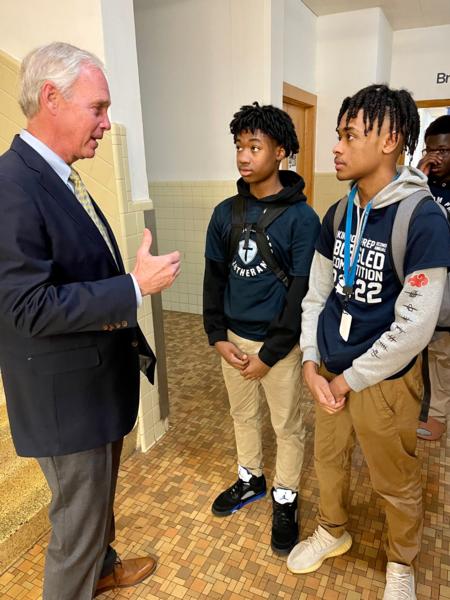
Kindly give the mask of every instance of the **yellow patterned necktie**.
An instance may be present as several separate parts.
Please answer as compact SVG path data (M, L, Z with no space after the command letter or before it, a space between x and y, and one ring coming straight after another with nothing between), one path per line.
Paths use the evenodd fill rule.
M71 173L68 180L74 185L74 193L77 199L83 207L94 223L105 241L114 259L117 263L113 247L106 228L104 224L100 219L96 212L86 188L83 183L79 174L75 169L71 168Z

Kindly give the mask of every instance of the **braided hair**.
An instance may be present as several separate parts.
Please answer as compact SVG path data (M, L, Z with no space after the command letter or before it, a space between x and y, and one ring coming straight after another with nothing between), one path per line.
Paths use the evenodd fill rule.
M358 111L363 110L364 131L365 135L374 128L375 122L377 122L377 132L379 136L386 115L389 119L390 134L394 134L396 139L400 133L403 137L403 143L408 152L412 157L417 144L420 127L420 120L417 108L410 93L404 89L394 90L383 84L373 84L357 92L354 96L345 98L340 109L337 122L338 126L342 118L346 113L346 127L350 120L357 117Z
M265 105L261 106L257 101L250 105L243 105L239 111L235 113L230 125L230 130L233 135L234 142L236 142L237 138L241 132L246 131L253 133L258 130L275 140L279 145L283 147L287 156L293 155L299 152L299 144L292 119L286 112L272 105Z

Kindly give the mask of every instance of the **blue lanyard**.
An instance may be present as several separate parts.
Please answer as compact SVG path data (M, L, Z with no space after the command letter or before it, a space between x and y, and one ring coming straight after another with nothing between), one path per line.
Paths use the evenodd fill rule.
M361 242L367 222L369 213L372 206L372 199L366 206L363 213L362 220L359 230L359 235L355 235L355 241L356 247L354 253L353 263L351 264L350 248L352 231L352 221L354 198L357 191L356 183L351 190L348 196L345 233L344 254L344 292L348 301L352 293L355 279L358 260Z

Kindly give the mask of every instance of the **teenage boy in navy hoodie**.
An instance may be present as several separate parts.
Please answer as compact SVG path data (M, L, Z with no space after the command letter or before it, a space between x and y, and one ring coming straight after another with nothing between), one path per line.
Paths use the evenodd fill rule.
M272 547L276 553L287 553L298 541L297 503L299 478L303 460L304 432L300 407L300 352L298 343L301 319L300 304L307 291L310 266L320 225L317 215L307 204L303 193L304 181L293 171L279 171L281 160L300 151L292 120L287 113L270 105L260 106L256 102L251 106L244 106L235 114L230 126L235 141L237 166L241 176L237 183L238 195L222 202L214 210L207 233L204 287L204 322L209 341L222 357L222 368L233 418L238 457L238 480L215 499L211 509L216 516L227 516L266 494L266 484L263 469L260 390L264 389L277 441L276 471L272 491L273 506ZM263 212L267 211L265 218L279 208L282 212L258 236ZM236 220L236 207L241 206L241 217ZM266 251L262 249L261 234L266 240Z
M385 600L416 599L412 564L419 551L423 520L420 464L416 454L416 434L422 391L420 364L416 357L428 343L435 329L450 261L450 232L445 216L432 198L420 205L410 223L404 263L405 281L400 283L392 267L389 250L393 221L400 203L417 191L429 192L426 175L413 167L397 167L397 160L405 146L411 155L417 143L420 118L409 92L392 90L384 85L372 85L345 99L340 110L337 123L338 142L333 149L338 180L352 180L346 210L334 235L334 216L338 203L331 207L324 218L311 269L309 292L303 302L301 345L303 351L304 377L316 402L315 464L320 490L319 525L313 535L296 546L288 558L288 568L295 573L305 573L317 570L325 559L345 553L351 548L352 538L347 531L351 457L356 435L367 463L373 488L384 498L388 531Z

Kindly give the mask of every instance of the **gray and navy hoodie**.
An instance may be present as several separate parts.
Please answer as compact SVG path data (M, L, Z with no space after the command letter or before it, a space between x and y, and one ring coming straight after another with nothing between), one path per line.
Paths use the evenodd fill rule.
M441 209L432 202L422 204L410 223L404 266L405 278L404 285L400 284L392 267L389 250L393 221L400 201L419 190L429 191L425 175L413 167L400 167L396 178L375 196L361 244L353 296L347 308L353 318L348 342L342 339L339 330L344 298L343 289L343 267L345 228L345 214L334 238L333 219L337 203L329 209L323 221L311 269L309 290L302 304L302 328L300 344L303 352L303 361L312 360L318 364L322 361L329 371L336 374L343 373L348 385L356 392L389 378L400 376L410 368L419 352L427 345L433 334L438 316L448 267L450 263L450 238L448 225ZM356 231L357 212L361 210L357 193L355 198L352 234Z

